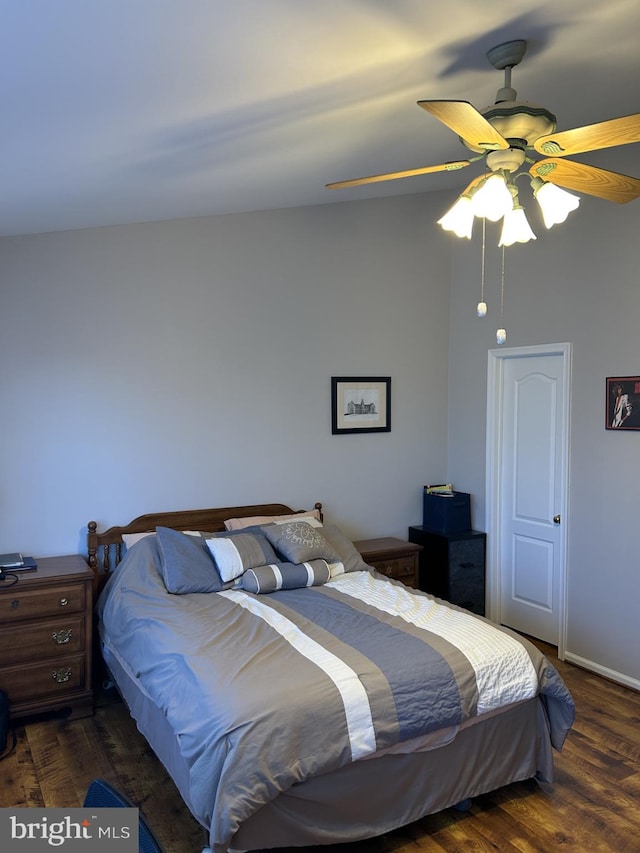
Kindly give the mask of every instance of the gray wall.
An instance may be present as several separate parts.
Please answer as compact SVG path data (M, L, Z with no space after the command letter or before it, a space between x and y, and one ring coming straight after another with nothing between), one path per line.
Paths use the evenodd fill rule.
M329 516L351 536L406 535L407 526L421 522L421 485L429 480L449 479L473 495L474 525L482 530L484 517L487 350L495 346L495 312L482 321L474 316L480 288L478 243L448 239L433 224L450 201L450 193L6 239L0 240L0 283L3 348L0 389L4 417L0 447L0 551L21 550L38 555L81 551L85 522L94 517L101 526L123 523L143 512L277 500L304 508L321 499ZM587 665L640 683L639 630L640 572L635 536L640 476L640 433L604 431L604 384L606 375L640 374L637 326L640 318L640 207L583 199L582 208L563 225L542 234L535 243L517 247L507 256L506 317L509 347L571 340L573 356L568 582L568 654ZM386 434L333 437L330 432L330 376L351 374L392 376L392 431ZM490 313L496 306L498 268L495 250L487 265Z
M640 472L640 432L605 431L605 377L640 374L638 327L640 320L640 204L618 205L583 197L580 209L563 224L547 232L531 220L539 240L507 251L505 270L505 320L509 347L569 341L573 348L571 429L569 457L568 584L567 657L616 677L623 674L640 688L640 634L638 614L640 599L640 556L637 538ZM496 316L499 303L499 250L488 250L487 274L489 315L481 320L474 315L480 289L480 244L460 241L456 242L452 279L452 331L450 343L449 478L474 494L477 527L484 525L487 351L495 347Z
M4 417L0 450L0 552L18 550L37 555L82 551L87 520L96 519L101 527L124 523L143 512L276 501L303 508L322 500L328 516L352 536L407 535L407 525L421 522L421 485L445 475L450 249L432 226L442 200L414 197L1 239L0 274L3 347L0 392ZM392 431L380 434L331 436L330 381L332 375L383 375L392 377Z

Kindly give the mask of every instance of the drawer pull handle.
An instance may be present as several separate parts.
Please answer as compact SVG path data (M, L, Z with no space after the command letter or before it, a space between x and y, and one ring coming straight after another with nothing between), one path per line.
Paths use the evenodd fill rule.
M20 600L16 599L14 599L13 601L12 599L10 606L12 610L14 610L18 608L20 604Z
M63 607L67 606L69 602L67 598L65 597L63 597L59 599L59 604L62 608Z
M72 637L72 629L63 629L57 632L52 632L52 638L56 644L60 645L69 643Z
M461 568L473 568L475 564L472 562L463 562L459 564Z
M69 681L71 677L72 673L71 667L66 667L68 668L53 671L51 674L52 679L58 683L64 683Z

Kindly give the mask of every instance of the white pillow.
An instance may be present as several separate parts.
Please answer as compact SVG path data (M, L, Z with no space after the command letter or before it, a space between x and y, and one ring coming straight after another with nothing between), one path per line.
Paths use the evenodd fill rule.
M126 534L122 534L122 539L127 549L131 548L135 544L142 539L155 534L155 530L151 531L147 531L140 533ZM197 531L181 531L183 534L193 536L198 536L201 534Z
M305 516L300 517L298 516L288 516L283 518L279 517L270 523L277 525L284 525L290 523L292 520L307 524L315 528L323 528L323 523L313 516Z
M142 539L146 537L151 535L155 535L155 530L153 531L148 531L140 533L128 534L122 534L122 539L127 549L131 548L135 544Z
M225 529L229 531L242 529L251 526L257 526L272 523L278 523L290 520L301 520L310 517L320 521L320 515L319 510L315 509L314 510L286 515L270 516L259 516L229 519L224 521Z

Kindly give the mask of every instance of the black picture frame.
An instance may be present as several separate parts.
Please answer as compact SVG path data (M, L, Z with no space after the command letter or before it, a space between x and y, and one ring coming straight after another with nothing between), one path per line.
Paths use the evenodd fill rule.
M391 432L391 377L341 377L331 377L332 434L349 434Z
M605 423L605 428L609 430L621 430L636 431L640 430L640 376L615 376L606 378Z

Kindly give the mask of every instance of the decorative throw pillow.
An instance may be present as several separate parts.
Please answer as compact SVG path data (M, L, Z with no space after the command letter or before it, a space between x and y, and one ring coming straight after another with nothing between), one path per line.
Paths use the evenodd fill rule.
M340 556L323 535L320 529L302 521L291 521L283 524L273 524L262 527L263 532L271 544L286 561L297 564L310 560L321 559L332 563L340 560Z
M217 592L223 588L223 583L217 571L204 539L197 536L188 535L167 527L156 527L156 535L160 556L162 576L168 592L176 594Z
M320 513L318 509L300 512L293 514L288 514L277 516L259 516L235 518L229 519L224 521L225 529L229 531L238 530L257 525L261 525L293 519L298 519L306 517L314 518L320 522Z
M214 560L219 574L223 582L229 582L242 575L246 570L273 562L277 562L277 556L262 532L249 533L245 532L219 534L206 539L206 545Z
M330 577L330 569L328 563L324 560L313 560L302 564L278 563L257 567L246 571L242 577L241 585L246 591L258 594L268 593L283 589L291 589L321 585L327 582Z

